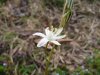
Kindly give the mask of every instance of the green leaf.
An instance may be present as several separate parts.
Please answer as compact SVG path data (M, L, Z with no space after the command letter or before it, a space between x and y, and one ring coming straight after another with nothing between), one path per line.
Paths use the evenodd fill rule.
M59 68L57 68L55 72L56 72L57 75L68 75L68 71L67 70L63 70Z
M28 75L35 69L35 65L33 64L29 65L23 65L20 67L19 68L20 73L23 75Z
M4 67L0 65L0 72L4 71Z
M1 5L7 1L8 0L0 0L0 5Z
M12 39L16 37L16 33L12 32L6 32L3 36L3 40L8 41L12 41Z

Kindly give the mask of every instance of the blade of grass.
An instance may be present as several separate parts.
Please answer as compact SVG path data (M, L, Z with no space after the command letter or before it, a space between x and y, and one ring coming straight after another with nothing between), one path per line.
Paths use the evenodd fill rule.
M67 22L68 24L68 20L69 21L72 14L72 12L73 0L66 0L65 4L64 5L63 11L60 24L60 27L64 27Z

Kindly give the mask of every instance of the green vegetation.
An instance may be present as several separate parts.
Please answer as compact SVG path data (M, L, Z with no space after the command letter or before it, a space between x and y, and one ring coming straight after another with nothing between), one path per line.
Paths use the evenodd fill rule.
M0 0L0 6L4 4L7 0Z
M97 48L96 50L95 48L93 56L87 57L85 64L83 64L83 66L78 67L74 73L71 75L100 75L100 52Z
M33 64L29 64L31 65L20 65L20 67L18 68L20 75L29 75L34 71L35 67L35 65Z

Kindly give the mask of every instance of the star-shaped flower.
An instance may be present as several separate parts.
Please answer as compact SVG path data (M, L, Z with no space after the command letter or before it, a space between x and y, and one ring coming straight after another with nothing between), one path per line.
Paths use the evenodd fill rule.
M45 30L45 34L38 32L37 32L32 35L36 35L42 37L42 39L38 42L37 47L45 46L48 42L49 42L53 43L57 45L61 45L57 40L64 38L66 35L60 35L63 29L64 28L57 28L59 29L55 28L52 28L52 30L49 30L48 26Z

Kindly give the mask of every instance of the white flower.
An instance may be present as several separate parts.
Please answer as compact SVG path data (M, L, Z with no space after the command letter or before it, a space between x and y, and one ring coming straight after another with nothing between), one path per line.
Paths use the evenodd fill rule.
M57 45L61 45L57 40L61 39L65 37L65 35L60 35L61 31L62 33L63 28L58 28L60 29L54 28L50 31L48 27L45 29L45 34L38 32L37 32L32 35L36 35L42 37L42 38L37 45L37 47L45 46L48 42L49 42L53 43Z

